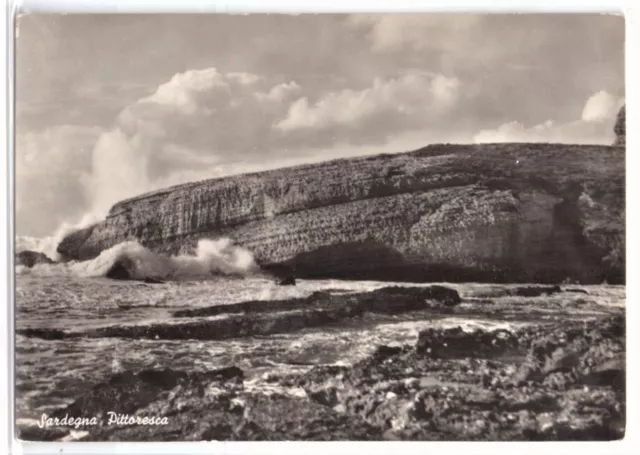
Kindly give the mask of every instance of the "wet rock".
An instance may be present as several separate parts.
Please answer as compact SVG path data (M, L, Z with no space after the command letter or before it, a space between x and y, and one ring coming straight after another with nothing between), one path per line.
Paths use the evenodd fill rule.
M53 413L53 417L62 417L67 414L77 417L87 417L100 416L105 417L108 412L115 410L119 413L130 414L150 404L179 385L187 388L192 387L199 390L214 382L218 383L233 380L241 380L243 376L243 371L236 367L231 367L202 373L187 373L182 371L169 369L157 370L144 370L136 373L129 371L113 375L105 382L95 385L90 391L78 398L68 406Z
M317 403L341 410L348 415L357 416L375 427L385 439L454 440L603 440L618 439L624 435L624 383L620 382L624 368L620 354L623 350L624 317L614 317L588 322L566 322L526 328L512 332L465 332L460 329L434 329L421 332L416 349L381 346L369 357L346 369L330 370L325 367L316 367L296 380L305 390L317 392L309 396ZM520 382L516 379L524 367L532 363L532 357L539 359L537 369L550 370L539 378L532 376ZM599 373L597 385L585 386L587 379L593 382ZM575 349L580 352L576 360L568 354ZM335 388L337 375L340 375L339 388ZM504 352L510 353L508 357L499 357ZM555 354L560 346L562 354ZM523 341L517 338L527 334Z
M281 286L294 286L296 285L296 281L294 276L290 275L277 280L277 284Z
M149 276L145 277L141 277L134 260L127 256L124 256L117 259L108 270L105 275L108 278L116 280L138 280L148 284L162 284L166 282L158 277Z
M381 435L376 429L359 418L338 413L328 407L297 398L290 398L276 395L272 396L258 396L253 396L250 407L245 419L279 436L279 440L372 440L381 439Z
M593 381L595 371L606 372L603 378L610 376L609 380L613 381L615 377L624 376L624 335L625 329L624 317L616 316L608 319L584 323L582 327L577 327L555 331L533 342L526 359L513 379L519 383L530 381L542 382L550 373L560 372L575 373L575 379L571 382L585 381Z
M82 440L89 441L193 441L216 440L357 440L380 439L379 433L370 425L360 419L335 412L330 408L305 399L282 395L266 395L243 392L242 382L216 383L214 388L209 382L192 378L191 382L178 383L168 394L160 395L152 402L135 410L136 415L166 416L166 424L159 426L102 426ZM117 398L113 406L120 406Z
M26 441L37 441L46 442L57 441L68 435L70 431L68 428L47 427L39 428L36 424L35 426L19 427L17 428L16 435L18 439Z
M116 280L129 280L133 279L135 268L135 264L130 258L126 257L122 257L114 262L114 263L104 275L108 278Z
M20 329L16 330L16 334L31 338L38 338L48 340L59 340L77 337L81 336L78 334L73 334L59 329L39 328L28 328L26 329Z
M89 329L81 333L82 336L95 338L106 337L157 339L191 339L214 340L281 333L288 333L310 327L317 327L335 323L347 319L360 317L367 313L388 314L399 314L416 311L445 310L460 299L456 291L441 287L412 288L390 287L369 292L343 295L334 295L324 292L317 292L306 298L291 299L276 301L252 301L191 310L176 311L172 314L177 317L204 316L228 314L226 318L180 322L176 323L171 321L144 325L116 325Z
M562 289L557 285L553 286L534 286L518 287L513 290L513 295L524 297L536 297L544 295L551 295L557 293L562 292Z
M493 357L518 352L519 344L518 340L514 333L504 330L488 331L478 330L471 332L466 332L459 327L448 329L432 328L420 332L416 347L417 353L433 357Z
M383 296L395 297L396 296L406 296L404 297L414 296L419 299L432 300L438 302L443 305L449 307L457 305L462 301L458 292L454 289L438 285L433 285L426 287L405 287L395 286L385 287L372 292L372 294Z
M30 268L38 264L54 264L55 262L43 253L27 250L19 252L15 254L15 264L24 266Z
M150 277L146 277L143 281L148 284L163 284L166 282L162 280L157 278Z
M568 288L563 291L567 292L580 293L586 294L589 294L587 290L578 288Z
M377 359L382 360L389 357L396 355L402 352L402 347L382 345L377 347L372 356Z
M299 310L349 308L358 313L368 312L392 314L435 308L448 308L461 302L461 298L456 290L440 286L418 287L405 287L391 286L368 292L343 294L335 294L324 291L318 291L305 298L295 298L283 300L263 301L265 300L241 302L236 304L220 305L189 310L180 310L173 313L174 317L196 317L240 313L257 313Z
M350 307L340 307L335 309L319 310L311 310L302 312L244 315L231 315L227 318L174 323L169 322L144 325L109 326L87 330L82 335L93 338L110 338L114 337L123 338L150 339L186 339L217 340L251 336L294 332L309 327L318 327L338 322L347 318L359 316L362 312Z

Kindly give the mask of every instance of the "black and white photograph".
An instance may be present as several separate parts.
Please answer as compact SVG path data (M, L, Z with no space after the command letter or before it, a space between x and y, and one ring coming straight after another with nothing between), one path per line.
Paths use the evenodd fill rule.
M506 13L454 12L295 14L60 13L20 12L14 16L13 202L13 337L15 437L21 441L52 442L283 441L618 441L627 431L626 366L626 180L625 19L623 13Z

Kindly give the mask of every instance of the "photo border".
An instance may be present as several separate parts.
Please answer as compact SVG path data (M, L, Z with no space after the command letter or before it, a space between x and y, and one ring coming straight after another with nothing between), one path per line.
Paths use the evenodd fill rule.
M2 23L3 50L6 54L2 60L7 67L7 84L2 96L6 107L3 111L3 137L8 148L3 163L1 188L7 208L0 220L3 239L1 250L8 260L0 264L0 275L8 279L2 282L5 308L2 314L4 333L1 337L0 348L8 372L0 375L1 401L9 404L9 413L0 415L1 443L11 453L39 454L50 453L84 454L89 453L146 453L150 454L203 453L243 454L248 453L280 454L305 452L323 454L327 451L366 451L370 454L401 452L406 453L422 453L426 450L436 453L521 454L538 454L544 451L582 454L612 454L632 453L638 440L638 393L633 385L638 377L638 355L628 355L629 347L640 346L634 323L638 322L638 311L634 306L637 287L633 279L626 282L626 310L627 332L627 414L626 435L622 441L604 442L374 442L220 442L112 443L102 442L42 443L18 441L14 437L14 310L13 209L14 205L13 120L13 21L17 11L68 12L253 12L412 12L439 11L466 12L470 11L505 12L623 12L626 18L625 71L626 76L627 130L632 132L627 138L626 171L627 208L626 212L627 232L634 232L633 227L639 227L633 196L638 196L640 181L633 178L639 159L634 151L638 149L635 108L638 104L637 86L639 45L637 25L640 19L634 0L622 1L467 1L347 0L309 0L305 2L266 0L211 1L197 0L101 0L25 0L21 2L8 0ZM627 234L627 276L632 278L637 270L638 242Z

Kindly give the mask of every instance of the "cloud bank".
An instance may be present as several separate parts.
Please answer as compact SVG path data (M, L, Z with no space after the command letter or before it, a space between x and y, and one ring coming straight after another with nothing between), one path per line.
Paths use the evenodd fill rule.
M600 91L591 96L586 102L580 119L573 121L559 124L551 120L529 127L517 121L505 123L494 129L483 130L474 136L474 142L478 143L507 142L549 142L583 144L597 144L610 145L615 141L614 126L616 117L619 110L624 103L624 99L610 94L605 91Z

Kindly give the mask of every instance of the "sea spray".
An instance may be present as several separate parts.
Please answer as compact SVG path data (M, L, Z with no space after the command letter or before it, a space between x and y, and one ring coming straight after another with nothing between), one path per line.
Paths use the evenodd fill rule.
M28 250L43 253L53 260L57 261L61 259L60 255L57 251L57 247L64 238L71 233L85 228L104 218L104 213L95 212L85 214L79 222L75 223L62 223L52 235L44 237L16 236L15 241L15 253Z
M96 258L86 261L76 261L54 264L39 264L30 269L22 267L16 270L16 274L27 274L47 276L68 275L83 277L105 277L116 264L122 264L132 279L156 278L173 279L205 278L214 275L236 275L245 276L257 274L261 271L250 251L235 244L227 237L217 239L201 239L198 243L195 255L168 256L154 252L134 241L123 242L103 251Z

